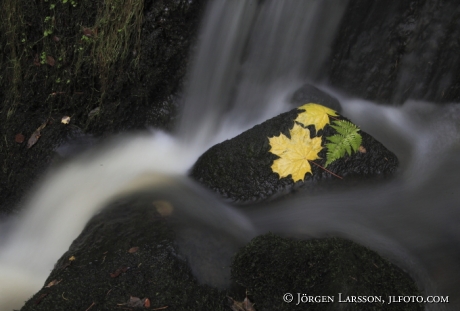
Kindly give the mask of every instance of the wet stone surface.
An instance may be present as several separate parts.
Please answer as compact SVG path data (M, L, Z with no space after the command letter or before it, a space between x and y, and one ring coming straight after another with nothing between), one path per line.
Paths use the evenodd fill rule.
M305 126L309 131L311 138L319 137L321 141L321 150L314 161L308 159L311 169L301 181L291 178L295 173L290 176L282 177L271 168L279 156L271 152L273 148L270 143L271 138L283 135L289 138L291 134L290 130L300 123L294 120L305 110L293 109L258 125L236 137L213 146L202 155L194 165L190 173L193 178L230 201L242 204L259 201L285 194L297 189L312 191L319 189L346 186L365 181L376 180L392 175L396 172L398 165L398 160L393 153L367 133L358 131L362 138L361 143L355 152L348 153L326 166L329 139L332 135L336 135L337 131L333 127L334 121L349 120L338 114L332 117L330 123L317 131L314 125Z

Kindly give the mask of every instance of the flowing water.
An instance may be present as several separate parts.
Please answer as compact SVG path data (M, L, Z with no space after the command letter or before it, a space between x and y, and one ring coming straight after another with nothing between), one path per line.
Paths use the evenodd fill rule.
M389 107L343 96L338 91L321 86L339 98L343 107L341 112L399 156L401 167L396 177L388 183L339 192L310 196L302 195L293 199L242 210L222 203L207 191L186 177L187 171L198 157L211 145L234 136L255 124L292 108L288 100L295 89L309 79L315 79L332 41L345 5L343 1L214 1L209 6L205 16L198 50L189 75L189 88L177 134L172 136L156 131L144 135L128 136L89 152L49 172L30 196L21 216L1 224L0 273L0 310L17 308L41 287L57 259L65 252L89 219L113 198L149 189L171 192L188 204L179 205L184 222L200 221L238 239L242 244L258 234L270 231L293 236L340 236L349 238L373 249L408 271L427 295L449 296L451 303L426 305L426 310L459 310L460 304L458 292L460 288L460 196L458 189L460 182L460 107L454 104L441 107L421 102L407 102L401 107Z

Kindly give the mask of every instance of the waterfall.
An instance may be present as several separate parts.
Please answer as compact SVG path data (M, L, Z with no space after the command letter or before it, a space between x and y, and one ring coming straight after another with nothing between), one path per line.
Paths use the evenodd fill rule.
M17 308L42 286L54 264L79 234L88 220L113 198L149 189L172 189L180 195L190 195L190 201L207 198L200 209L191 210L183 207L184 217L194 218L207 223L227 223L219 228L243 241L255 235L269 231L304 237L334 235L350 238L379 252L410 272L427 294L450 295L451 304L445 305L426 305L427 310L457 310L460 304L458 294L460 286L460 219L458 186L460 182L460 136L459 107L451 104L440 108L430 103L408 102L400 108L379 106L373 103L346 97L336 90L323 86L340 99L346 116L397 154L401 161L401 169L396 178L387 184L349 191L316 195L306 200L302 197L245 210L240 210L220 202L186 177L187 171L207 147L233 136L266 119L291 108L288 98L299 85L316 79L325 60L346 5L345 1L214 1L210 2L205 15L198 46L188 78L188 86L176 135L172 136L156 131L142 135L127 135L97 148L47 173L30 195L20 217L1 225L3 238L0 242L0 309Z
M348 1L331 0L321 1L295 1L218 1L209 5L204 21L200 43L189 76L189 86L187 90L181 122L178 128L178 135L185 141L197 145L210 146L209 142L219 133L221 139L230 137L255 124L289 109L281 104L286 101L286 96L308 79L316 78L329 53L331 43Z

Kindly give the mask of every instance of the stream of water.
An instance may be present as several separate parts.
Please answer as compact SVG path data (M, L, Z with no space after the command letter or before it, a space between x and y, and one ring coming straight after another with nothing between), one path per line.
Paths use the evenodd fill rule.
M399 107L384 106L345 96L326 85L319 86L340 99L343 109L342 113L394 152L400 160L401 167L395 179L388 183L339 192L303 197L243 210L221 203L207 191L186 177L187 171L207 148L275 115L293 108L289 101L293 91L309 79L315 79L328 52L346 3L341 1L214 1L208 7L203 24L198 51L189 74L189 87L180 124L175 136L156 131L142 135L129 135L91 151L51 171L42 179L28 199L21 216L0 224L0 311L19 307L34 293L40 289L57 259L65 252L89 219L114 197L139 191L167 186L190 203L183 208L184 216L206 222L244 242L257 235L269 231L304 237L332 235L346 237L371 248L408 271L427 295L449 296L451 303L426 305L426 310L460 310L460 216L458 187L460 183L460 106L453 104L440 107L430 103L410 101Z

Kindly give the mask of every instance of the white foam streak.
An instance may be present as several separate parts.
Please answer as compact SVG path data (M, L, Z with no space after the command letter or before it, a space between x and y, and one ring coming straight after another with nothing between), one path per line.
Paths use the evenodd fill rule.
M165 173L172 175L185 173L197 156L190 148L186 149L166 134L156 133L153 137L149 135L122 138L115 144L111 144L94 155L88 154L64 165L57 170L50 172L37 188L29 201L28 206L9 237L3 245L0 254L0 297L8 297L7 292L23 292L22 300L40 288L57 259L66 251L71 243L79 234L89 219L109 200L125 188L137 177L148 172L156 172L158 184L166 182L161 174ZM33 281L27 286L27 274ZM150 180L150 187L155 184ZM4 311L6 306L0 305ZM36 281L41 280L42 284Z

